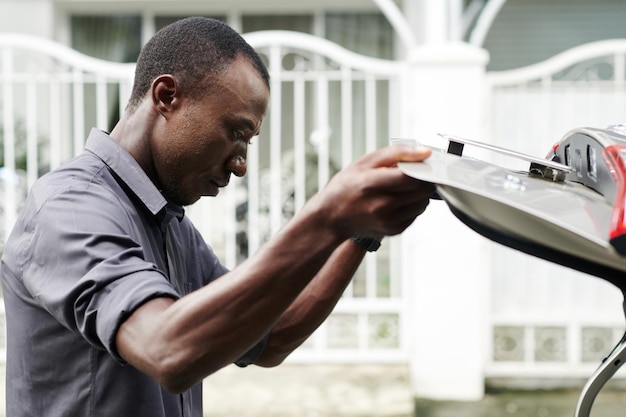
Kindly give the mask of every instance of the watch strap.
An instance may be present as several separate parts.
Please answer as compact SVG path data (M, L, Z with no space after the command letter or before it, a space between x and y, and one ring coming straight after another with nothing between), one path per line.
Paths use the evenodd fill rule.
M381 240L380 240L373 238L357 236L353 236L352 240L361 246L367 251L370 252L374 252L378 250L380 248L381 244Z

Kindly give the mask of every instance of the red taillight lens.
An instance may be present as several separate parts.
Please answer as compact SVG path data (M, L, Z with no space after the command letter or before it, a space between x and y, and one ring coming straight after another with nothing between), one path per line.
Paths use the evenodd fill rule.
M620 254L626 254L626 221L625 217L626 199L626 145L612 145L604 148L604 156L610 171L615 181L616 187L616 193L611 220L609 235L610 242Z

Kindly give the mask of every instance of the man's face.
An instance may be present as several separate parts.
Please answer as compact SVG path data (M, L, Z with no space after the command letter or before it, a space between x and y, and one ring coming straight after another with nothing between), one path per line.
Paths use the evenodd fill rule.
M231 173L237 176L243 176L246 172L247 147L251 139L258 134L268 106L269 89L254 67L245 58L238 58L218 77L219 86L194 101L185 96L182 107L168 120L165 134L153 144L152 155L157 177L163 193L169 201L182 205L192 204L202 196L217 196L220 187L228 185Z

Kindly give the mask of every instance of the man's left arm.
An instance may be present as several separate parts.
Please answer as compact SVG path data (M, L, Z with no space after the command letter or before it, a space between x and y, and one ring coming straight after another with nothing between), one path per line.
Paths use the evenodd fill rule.
M315 277L281 317L272 330L266 347L260 357L254 362L258 365L268 367L279 365L287 356L307 339L331 313L362 261L366 252L364 247L350 239L342 244L335 250Z

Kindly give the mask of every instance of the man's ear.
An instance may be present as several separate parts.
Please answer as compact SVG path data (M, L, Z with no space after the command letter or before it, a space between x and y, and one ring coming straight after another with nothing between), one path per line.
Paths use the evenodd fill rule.
M177 79L173 75L165 74L156 78L153 82L151 87L152 101L155 109L165 117L167 117L167 113L171 112L177 108L180 102L180 86Z

